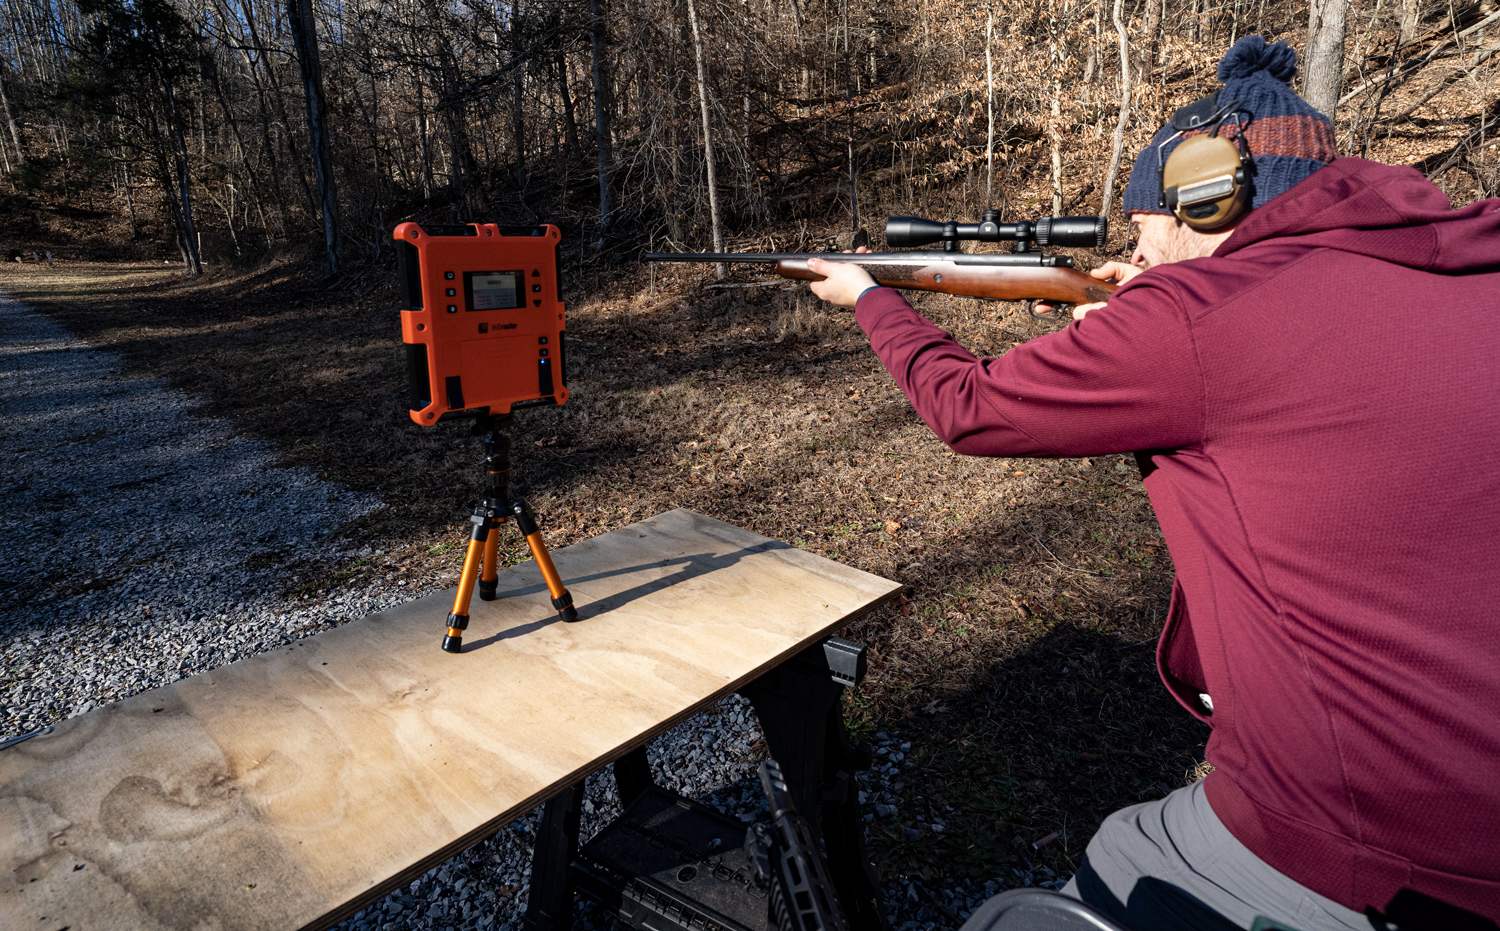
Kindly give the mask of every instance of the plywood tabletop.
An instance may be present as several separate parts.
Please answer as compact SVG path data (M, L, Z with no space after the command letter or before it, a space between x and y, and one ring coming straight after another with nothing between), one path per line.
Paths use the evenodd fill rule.
M0 753L0 928L123 931L130 929L288 929L325 927L534 808L547 797L720 698L900 591L893 583L689 511L677 510L559 550L553 556L580 609L580 623L560 623L532 562L501 571L498 601L474 600L462 655L438 650L452 591L430 596L278 649L90 712Z

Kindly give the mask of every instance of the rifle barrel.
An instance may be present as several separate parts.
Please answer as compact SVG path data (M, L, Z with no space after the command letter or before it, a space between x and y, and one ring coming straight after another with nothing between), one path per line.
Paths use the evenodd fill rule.
M919 249L902 251L875 253L645 253L644 261L678 262L773 264L784 262L805 262L809 257L859 264L929 264L946 262L964 266L1015 267L1071 267L1071 260L1064 256L1047 255L1039 252L1019 253L969 253Z
M816 253L647 253L644 257L644 261L699 262L775 263L785 260L804 259ZM829 253L829 255L838 255L841 253Z

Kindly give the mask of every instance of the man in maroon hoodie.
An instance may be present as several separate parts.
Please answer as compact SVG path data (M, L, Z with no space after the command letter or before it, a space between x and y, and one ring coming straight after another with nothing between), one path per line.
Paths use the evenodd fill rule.
M1206 754L1215 771L1200 783L1106 818L1068 890L1134 929L1247 927L1260 914L1301 930L1370 928L1376 912L1420 926L1449 906L1500 919L1500 408L1500 200L1457 209L1415 170L1335 157L1331 125L1290 91L1295 53L1252 36L1226 54L1218 74L1239 121L1220 127L1231 138L1243 131L1255 194L1249 211L1222 230L1199 232L1169 214L1161 199L1161 163L1181 141L1168 126L1139 158L1123 201L1141 236L1130 267L1112 263L1095 274L1124 282L1107 303L1079 308L1071 325L992 360L977 358L854 265L819 263L818 296L854 308L873 348L926 423L955 451L972 455L1068 457L1134 451L1177 570L1172 603L1157 652L1161 677L1186 710L1213 728Z

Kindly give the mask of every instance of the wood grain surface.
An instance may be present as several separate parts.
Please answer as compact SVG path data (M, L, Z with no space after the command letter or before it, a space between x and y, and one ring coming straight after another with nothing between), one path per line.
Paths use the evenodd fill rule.
M898 593L899 585L692 512L679 509L555 552L554 558L581 611L578 624L560 623L532 562L502 571L498 601L474 601L462 655L438 649L453 592L436 594L278 649L90 712L0 754L0 928L73 931L294 929L326 927L529 811L546 798L768 670L798 650Z

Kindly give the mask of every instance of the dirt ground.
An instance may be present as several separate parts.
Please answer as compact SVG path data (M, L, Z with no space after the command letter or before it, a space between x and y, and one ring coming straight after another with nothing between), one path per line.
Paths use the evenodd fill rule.
M569 404L521 413L515 432L515 483L539 515L550 545L559 547L675 507L687 507L905 584L907 600L856 622L847 634L869 645L869 679L847 705L853 732L899 731L919 765L903 785L902 813L941 813L948 831L911 836L898 822L872 824L872 852L884 874L1002 877L1035 865L1072 873L1095 826L1109 812L1181 786L1200 759L1207 732L1176 706L1155 679L1154 644L1170 592L1171 564L1130 456L1052 461L956 457L927 431L868 348L850 313L820 306L798 285L706 290L707 270L671 267L614 277L588 272L569 276ZM393 269L372 267L319 285L315 268L289 263L190 282L160 265L59 264L0 271L0 289L38 307L90 342L123 354L129 376L156 376L210 400L204 413L232 419L245 433L277 442L286 463L309 466L352 489L376 492L387 506L341 531L386 553L339 564L307 564L251 549L244 557L260 566L282 564L290 595L357 584L362 575L395 573L427 588L455 583L479 476L480 444L461 423L422 429L408 419ZM996 355L1046 329L1017 306L924 295L917 306L979 354ZM525 557L519 539L503 536L512 562Z

